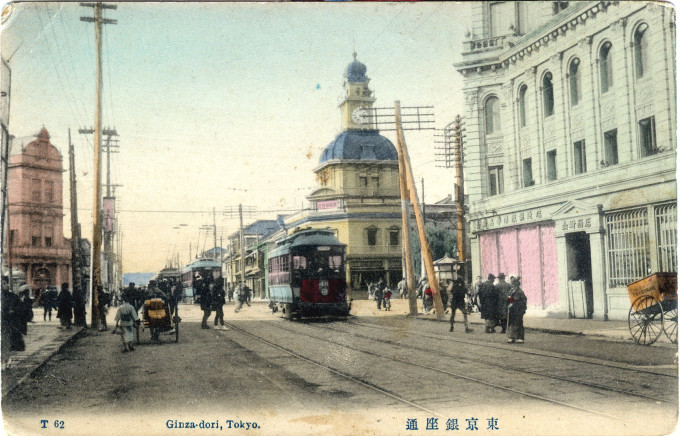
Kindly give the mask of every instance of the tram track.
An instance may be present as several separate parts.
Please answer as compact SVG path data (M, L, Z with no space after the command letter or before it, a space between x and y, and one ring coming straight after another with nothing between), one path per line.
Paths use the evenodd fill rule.
M510 367L478 359L473 359L468 357L446 353L438 351L434 353L445 358L454 358L470 363L481 364L506 370L510 370L545 378L576 384L582 386L641 398L654 401L672 404L676 404L676 401L643 394L628 390L620 389L600 384L571 379L571 378L547 374L538 371L534 371L524 368ZM354 332L345 331L334 327L329 327L335 331L340 331L352 336L409 349L422 351L432 354L433 352L432 348L423 347L412 345L407 346L396 341L383 338L377 338ZM308 326L325 330L329 329L327 324L323 328L313 324L307 324ZM433 336L432 334L431 338L440 339L446 339ZM544 357L551 357L536 353L532 353ZM500 348L506 351L513 351L504 348ZM589 362L579 361L585 363L591 363Z
M503 391L511 394L533 399L542 402L614 420L620 422L626 422L621 418L595 410L510 387L494 383L478 378L456 373L421 363L415 362L392 355L388 355L348 345L335 341L330 341L326 338L313 335L305 335L306 338L311 338L364 354L393 362L399 362L404 364L480 385ZM299 359L323 368L335 374L386 395L403 403L439 416L443 416L443 414L430 410L413 402L388 391L372 383L363 380L320 362L302 355L288 348L282 346L260 336L247 331L231 323L229 325L235 330L269 345ZM278 330L283 330L300 336L300 332L271 321L261 321L266 324L273 325Z
M346 379L403 403L433 415L443 417L444 415L440 413L422 406L379 387L372 383L346 373L317 361L304 356L294 351L279 345L271 341L247 331L237 326L232 323L226 322L231 328L243 334L253 338L270 346L278 350L288 354L298 359L322 368L327 370L332 373ZM282 329L290 331L289 329Z
M428 334L420 331L419 335L424 336L429 338L493 349L497 349L507 351L512 351L525 354L560 360L565 360L592 365L606 367L634 372L666 377L677 379L677 375L645 369L642 367L608 361L606 362L599 359L578 357L561 353L547 352L534 349L521 348L515 345L512 349L502 344L496 344L485 342L466 340L448 336L443 334ZM360 322L348 319L347 324L371 327L387 328L394 331L401 331L401 329L384 324L367 322Z

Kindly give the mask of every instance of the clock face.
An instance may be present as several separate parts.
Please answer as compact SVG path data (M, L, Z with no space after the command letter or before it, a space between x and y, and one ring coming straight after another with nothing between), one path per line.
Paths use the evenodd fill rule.
M358 107L353 110L352 115L352 121L357 124L364 124L367 122L366 111L367 109L362 107Z

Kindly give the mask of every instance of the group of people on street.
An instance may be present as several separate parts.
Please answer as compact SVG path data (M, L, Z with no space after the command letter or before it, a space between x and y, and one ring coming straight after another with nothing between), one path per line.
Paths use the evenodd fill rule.
M33 304L38 304L41 299L45 298L46 292L39 293L36 299L32 299L32 286L27 284L20 284L16 290L11 287L8 277L2 277L2 284L1 308L2 358L3 368L10 364L9 353L15 351L25 351L26 347L24 337L28 332L28 324L33 322ZM48 315L51 321L51 311L56 305L57 311L56 317L60 319L60 328L71 329L73 314L73 302L68 283L62 283L60 293L55 297L51 295L47 297L55 300L49 302L49 310L45 309L44 318L46 322Z
M226 301L226 293L224 287L224 280L222 277L214 278L211 273L203 275L197 272L194 280L196 293L203 315L201 324L201 328L205 329L209 329L208 320L214 310L215 311L214 326L217 329L228 330L224 323L224 316L223 307Z
M387 311L391 311L391 301L392 291L387 285L384 279L380 278L378 282L370 284L368 288L369 292L369 297L376 301L378 310L382 310L383 308Z
M498 283L494 284L496 278L493 274L489 274L486 281L481 283L478 288L477 298L482 317L485 321L485 333L495 333L497 325L501 327L501 333L507 333L509 343L524 343L524 336L523 317L526 312L527 304L526 296L520 287L520 277L510 276L510 283L506 282L504 273L499 273Z

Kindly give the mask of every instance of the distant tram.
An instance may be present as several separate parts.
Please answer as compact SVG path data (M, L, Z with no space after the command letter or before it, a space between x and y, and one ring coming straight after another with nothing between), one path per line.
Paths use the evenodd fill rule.
M154 278L157 282L164 280L171 280L175 282L179 281L181 274L178 268L166 267L159 272Z
M184 298L193 299L196 297L195 288L195 281L199 276L204 278L210 276L214 279L220 278L222 274L222 270L220 261L211 259L196 259L185 266L182 270L181 278L184 291Z
M347 301L345 273L345 244L339 242L331 230L303 230L284 238L275 249L270 252L268 263L268 284L270 299L270 306L273 312L281 311L287 319L322 315L349 316L350 306Z

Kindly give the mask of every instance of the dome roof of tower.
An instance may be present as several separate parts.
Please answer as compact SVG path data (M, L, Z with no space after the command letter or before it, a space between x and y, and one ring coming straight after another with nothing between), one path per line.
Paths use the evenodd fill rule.
M320 163L336 159L357 160L398 160L397 150L390 140L379 134L378 130L349 130L341 133L324 149L320 159Z

